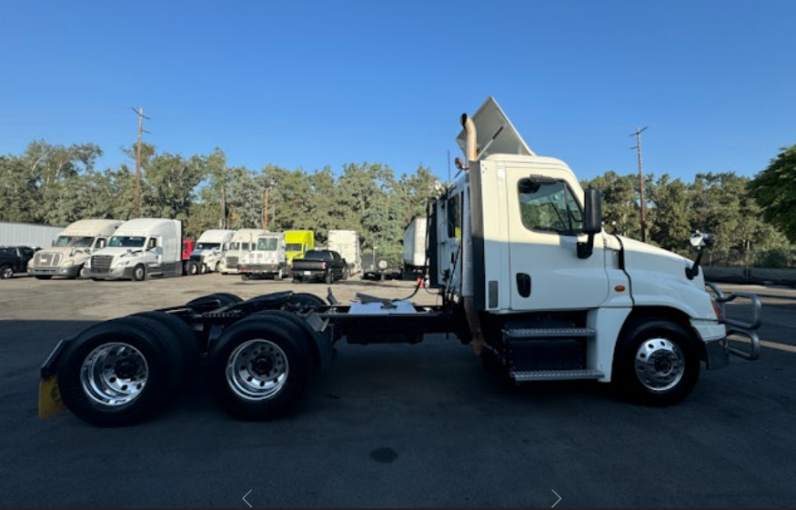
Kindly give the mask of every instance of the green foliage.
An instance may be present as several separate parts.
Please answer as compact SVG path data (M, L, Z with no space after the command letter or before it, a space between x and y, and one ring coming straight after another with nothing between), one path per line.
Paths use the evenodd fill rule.
M796 243L796 192L796 144L788 148L783 148L776 158L772 159L768 167L757 175L751 183L749 189L762 209L765 220L777 227L786 234L791 243Z

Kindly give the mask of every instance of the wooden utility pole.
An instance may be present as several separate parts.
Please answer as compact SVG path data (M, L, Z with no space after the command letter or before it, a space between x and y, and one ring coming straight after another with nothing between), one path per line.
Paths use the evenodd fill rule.
M646 207L644 191L645 187L643 172L642 159L641 133L647 129L647 127L642 128L637 128L634 134L628 136L636 136L637 145L630 149L637 149L639 180L640 200L641 222L641 238L642 242L646 242Z
M140 181L141 173L140 168L142 136L143 128L143 120L149 118L144 116L143 106L138 109L132 108L134 112L138 115L139 120L138 125L138 133L136 157L136 176L135 185L134 208L134 215L136 218L140 217Z
M264 197L263 220L263 229L266 230L268 229L268 203L270 187L266 187L264 191Z

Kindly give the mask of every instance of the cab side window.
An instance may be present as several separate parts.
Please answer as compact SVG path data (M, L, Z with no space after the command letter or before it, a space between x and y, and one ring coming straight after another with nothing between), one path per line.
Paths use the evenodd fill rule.
M460 238L461 234L461 194L458 194L448 199L446 206L447 224L447 232L448 238Z
M520 209L523 225L530 230L542 232L556 233L560 235L576 235L582 231L583 223L582 211L571 190L564 181L543 180L521 179L518 187Z
M147 249L151 249L156 247L157 245L157 239L155 238L151 238L148 240Z

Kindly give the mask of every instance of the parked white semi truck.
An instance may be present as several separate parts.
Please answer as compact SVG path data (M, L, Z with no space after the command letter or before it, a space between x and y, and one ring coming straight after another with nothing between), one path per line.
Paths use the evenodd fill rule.
M239 270L242 280L270 277L276 280L280 281L291 272L287 260L285 233L265 232L259 236L253 249L246 257L239 262Z
M118 220L96 219L85 219L72 223L59 234L52 247L43 249L36 253L28 266L28 273L38 279L45 280L56 276L71 279L77 278L82 270L85 263L90 257L92 253L105 247L109 238L123 222Z
M182 224L181 220L141 218L122 223L109 240L106 247L95 252L86 262L81 276L97 280L114 280L125 279L137 281L145 280L149 276L181 276L183 271L182 252Z
M235 232L234 230L207 230L200 236L190 257L189 274L201 274L220 271L222 262Z
M329 230L327 244L329 250L335 251L348 263L348 274L345 276L356 275L362 271L362 255L358 233L353 230Z
M248 254L256 248L258 236L268 233L262 229L241 229L234 232L227 251L220 265L220 272L223 274L239 274L238 264L247 259Z
M343 339L352 344L418 342L431 333L453 334L482 357L484 364L514 382L579 379L609 383L636 402L666 406L683 400L696 384L703 362L709 370L727 366L730 354L756 360L759 350L760 300L754 294L711 295L696 262L653 246L602 231L600 192L581 189L578 179L563 161L533 154L491 97L472 117L463 114L460 141L466 152L460 176L435 201L429 219L430 286L440 291L441 305L416 305L407 300L366 299L342 305L330 294L327 303L312 295L284 291L245 300L225 294L211 295L158 312L102 323L60 343L42 367L41 406L43 416L59 410L57 387L65 405L85 421L104 426L136 423L162 408L199 363L199 352L205 353L208 384L220 404L235 417L265 420L283 414L298 400L315 372L331 363L334 343ZM749 323L733 321L724 316L723 303L747 297L752 305ZM729 344L728 337L747 337L746 351ZM693 240L703 251L709 238L699 235ZM150 324L163 324L159 334Z

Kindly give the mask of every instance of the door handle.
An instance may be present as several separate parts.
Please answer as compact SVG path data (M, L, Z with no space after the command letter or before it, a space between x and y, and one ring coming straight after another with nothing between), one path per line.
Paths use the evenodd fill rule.
M530 275L523 273L519 273L516 275L517 289L521 297L526 298L530 297L532 289L532 280Z

